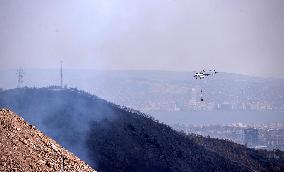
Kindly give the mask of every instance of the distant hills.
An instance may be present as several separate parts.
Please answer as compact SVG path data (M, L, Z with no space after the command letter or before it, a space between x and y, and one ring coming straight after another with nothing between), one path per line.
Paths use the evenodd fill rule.
M226 73L221 72L214 76L203 80L196 80L193 76L194 72L149 71L107 71L85 70L74 70L66 69L64 72L64 83L69 87L77 87L115 103L123 105L146 112L184 111L201 110L211 111L212 110L231 110L284 111L284 79L254 77L245 75ZM55 85L59 85L59 70L52 69L42 70L25 70L24 81L24 85L31 87L38 87ZM14 70L0 70L0 77L1 79L0 88L15 88L17 84L16 74ZM200 90L203 90L204 103L200 104Z
M39 131L33 126L29 124L20 117L7 109L0 109L0 171L17 171L21 172L36 171L76 171L95 172L92 168L72 154L63 148L57 143Z
M206 138L195 135L187 135L180 133L144 114L118 105L113 104L85 92L74 89L61 89L57 87L49 88L27 88L7 90L0 92L0 107L9 108L16 112L31 124L35 126L69 150L85 161L98 171L190 171L284 171L284 157L283 152L279 151L270 152L250 149L238 144L222 140Z

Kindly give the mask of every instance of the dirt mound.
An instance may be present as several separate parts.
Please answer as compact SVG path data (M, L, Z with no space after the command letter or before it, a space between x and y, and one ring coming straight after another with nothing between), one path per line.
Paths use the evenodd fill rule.
M74 155L63 148L53 140L48 137L36 129L34 126L30 125L21 118L9 110L5 109L0 109L0 171L17 171L21 172L36 171L80 171L93 172L94 170Z

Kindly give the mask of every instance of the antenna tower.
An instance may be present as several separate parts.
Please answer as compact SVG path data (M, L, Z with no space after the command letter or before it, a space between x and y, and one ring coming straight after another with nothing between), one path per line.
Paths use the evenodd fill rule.
M63 87L63 71L62 66L63 62L61 59L60 63L61 67L60 68L60 85L62 89Z
M22 67L21 67L17 69L17 77L18 79L17 88L21 88L23 85L24 80L23 82L24 72Z

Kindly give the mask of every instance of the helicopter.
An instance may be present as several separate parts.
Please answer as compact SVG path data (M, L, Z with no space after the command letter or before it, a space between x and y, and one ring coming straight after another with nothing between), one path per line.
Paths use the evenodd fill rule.
M200 71L202 72L198 72L194 74L194 76L196 79L200 78L198 79L203 79L207 76L214 75L218 73L216 70L210 70L207 72L204 70Z

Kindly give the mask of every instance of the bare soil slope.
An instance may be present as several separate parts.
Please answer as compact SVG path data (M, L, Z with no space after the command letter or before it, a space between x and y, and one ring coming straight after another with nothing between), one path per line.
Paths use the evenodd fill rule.
M0 109L0 171L17 171L21 172L36 171L82 171L91 172L95 171L85 163L68 151L63 148L53 140L48 137L36 129L34 126L30 125L21 118L9 110L5 109Z

